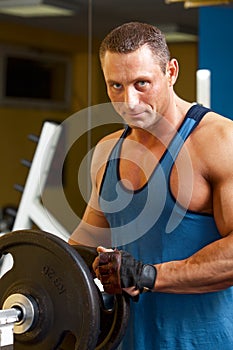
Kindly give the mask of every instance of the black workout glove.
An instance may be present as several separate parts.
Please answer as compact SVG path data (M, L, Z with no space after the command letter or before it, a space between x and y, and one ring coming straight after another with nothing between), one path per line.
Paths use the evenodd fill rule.
M114 250L113 252L103 252L99 253L99 264L98 269L99 273L98 277L103 285L105 292L112 294L122 294L122 288L125 288L134 286L141 293L144 291L148 291L153 289L156 278L157 272L155 266L148 264L144 264L140 261L135 260L132 255L125 251Z

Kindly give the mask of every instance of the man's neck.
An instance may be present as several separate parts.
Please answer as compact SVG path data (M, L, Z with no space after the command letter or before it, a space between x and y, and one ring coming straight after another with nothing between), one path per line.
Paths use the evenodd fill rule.
M166 116L162 116L157 120L156 124L151 127L150 129L132 128L130 135L130 139L131 138L137 141L146 146L157 143L157 142L162 143L165 145L168 145L180 127L188 111L192 104L181 99L177 97L174 102L175 102L170 108L167 112Z

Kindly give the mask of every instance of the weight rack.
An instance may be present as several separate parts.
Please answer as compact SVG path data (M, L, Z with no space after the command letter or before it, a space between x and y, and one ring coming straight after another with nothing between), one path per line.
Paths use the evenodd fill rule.
M62 130L62 126L54 123L46 121L43 126L40 138L39 138L37 147L33 159L23 192L13 227L13 231L22 229L31 228L33 223L37 225L42 230L54 233L61 238L67 241L69 237L69 233L65 229L57 220L46 208L44 208L40 200L45 186L48 174L60 135ZM37 141L38 138L30 136L32 141ZM28 161L24 160L24 163L27 167Z

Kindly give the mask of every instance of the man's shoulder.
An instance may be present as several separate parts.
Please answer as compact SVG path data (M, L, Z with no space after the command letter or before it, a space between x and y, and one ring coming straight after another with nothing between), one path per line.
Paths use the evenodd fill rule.
M98 168L106 163L114 146L119 140L124 130L122 129L119 130L114 132L104 137L99 141L95 147L95 148L92 160L92 166L97 166Z
M118 142L124 131L124 129L120 129L102 138L97 144L95 148L95 150L96 152L109 153L117 142Z
M212 111L209 111L202 120L197 128L197 133L203 133L204 135L207 139L213 137L214 135L217 139L223 135L221 134L230 135L228 136L233 135L233 120L230 119L224 116L219 114Z
M233 156L233 122L232 120L214 112L210 111L204 117L192 133L189 138L187 143L189 152L191 152L198 160L198 162L203 162L206 164L213 162L216 163L216 160L222 158L222 154L225 154L232 158Z
M233 122L232 120L214 112L209 112L203 119L200 123L198 127L194 131L192 137L192 142L198 155L198 158L203 160L206 164L217 168L217 163L222 167L226 167L226 159L233 159Z

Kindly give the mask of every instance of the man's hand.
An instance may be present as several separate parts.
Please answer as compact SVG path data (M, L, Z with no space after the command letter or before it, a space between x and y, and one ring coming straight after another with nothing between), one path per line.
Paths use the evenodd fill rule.
M121 294L123 289L132 296L136 296L137 294L141 293L146 290L152 290L156 279L156 270L155 266L143 263L134 259L132 255L125 251L121 251L109 249L106 249L102 247L98 247L97 250L99 252L99 256L95 260L93 264L93 268L95 272L97 277L101 282L105 291L110 294Z

